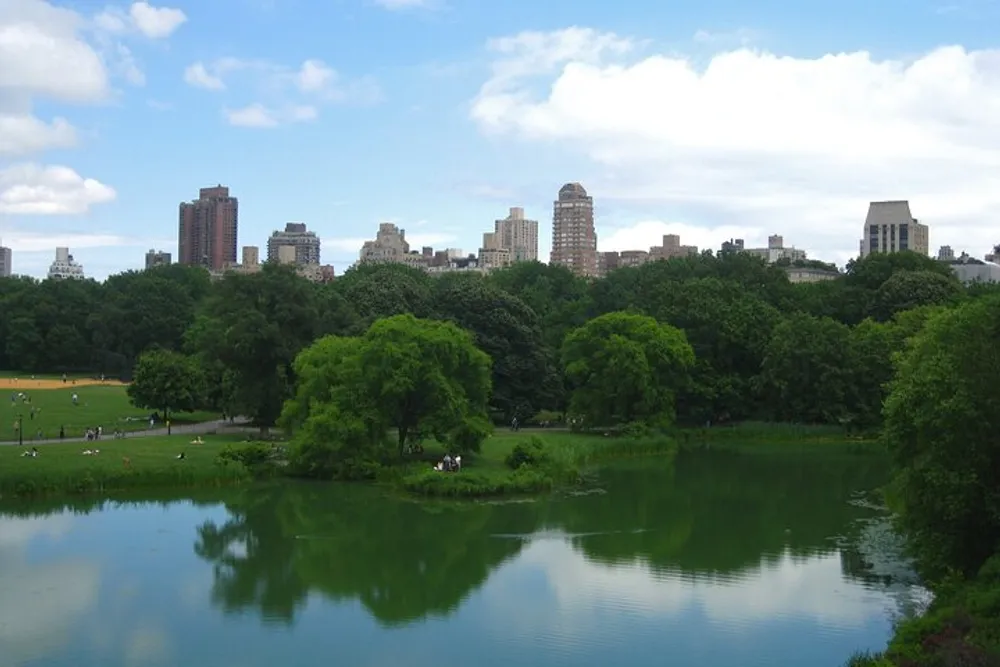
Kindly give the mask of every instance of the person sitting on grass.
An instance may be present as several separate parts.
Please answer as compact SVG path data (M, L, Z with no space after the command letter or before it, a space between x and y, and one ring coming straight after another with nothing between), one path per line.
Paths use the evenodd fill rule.
M201 437L202 436L197 436L197 437L189 443L192 445L203 445L204 443Z
M176 456L177 461L178 460L182 460L186 458L186 456L185 452L182 451L179 455Z
M37 447L32 447L32 449L28 451L23 452L21 456L24 457L33 457L31 458L37 457L39 453Z

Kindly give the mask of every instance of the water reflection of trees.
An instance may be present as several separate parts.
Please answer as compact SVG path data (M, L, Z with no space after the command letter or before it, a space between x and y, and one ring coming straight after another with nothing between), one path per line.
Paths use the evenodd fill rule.
M530 532L537 526L536 508L528 503L509 506L499 513L493 505L429 505L380 497L375 489L332 485L279 485L264 491L248 492L243 500L230 506L231 519L221 526L209 521L199 529L195 552L216 566L212 600L228 612L257 607L267 618L290 620L310 592L318 592L336 600L357 599L384 624L398 624L453 611L469 593L481 585L496 566L519 551L521 542L494 538L497 533Z
M876 487L886 479L885 462L878 458L860 456L839 458L823 456L753 456L715 453L690 455L681 459L669 485L663 475L648 467L617 467L607 470L603 476L609 488L634 489L632 493L612 493L584 498L579 502L561 504L556 522L569 533L599 533L574 539L575 544L589 559L608 563L628 562L640 557L654 568L704 575L732 575L767 561L778 561L786 551L799 557L836 551L835 539L862 511L848 503L855 490Z
M695 576L732 576L788 553L805 556L836 551L835 538L864 511L849 504L852 492L882 484L886 473L883 461L869 457L712 455L684 456L673 471L647 463L609 468L600 478L608 493L530 503L426 504L381 496L376 488L335 485L283 485L245 491L227 505L232 517L224 524L206 523L199 531L195 552L215 566L214 603L227 611L258 610L265 618L290 622L311 591L336 600L358 600L383 624L401 624L453 611L500 563L518 553L524 541L496 536L527 535L543 527L567 532L576 548L593 561L611 564L644 560L656 569ZM870 579L871 574L848 559L844 567L849 576Z

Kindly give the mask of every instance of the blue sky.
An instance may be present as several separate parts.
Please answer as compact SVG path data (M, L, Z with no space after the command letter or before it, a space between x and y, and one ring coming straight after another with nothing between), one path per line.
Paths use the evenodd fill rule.
M665 233L680 233L685 242L713 248L734 235L761 246L773 232L817 258L842 263L855 254L868 200L909 198L915 216L930 224L932 252L945 243L979 257L1000 240L996 219L1000 195L1000 61L996 33L1000 4L990 0L811 3L706 1L701 3L572 0L486 2L466 0L175 0L166 4L0 0L0 238L14 249L15 272L41 276L57 245L67 245L94 278L141 266L148 247L176 252L177 203L197 196L198 188L223 183L241 200L240 245L260 245L287 221L303 221L323 237L323 260L342 272L383 220L404 226L412 244L477 250L483 232L515 205L540 222L540 253L548 255L552 199L564 181L581 181L596 199L600 250L649 248Z

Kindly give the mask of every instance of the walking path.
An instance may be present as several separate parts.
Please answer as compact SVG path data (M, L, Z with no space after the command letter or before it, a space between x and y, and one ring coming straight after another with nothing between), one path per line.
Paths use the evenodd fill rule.
M229 433L257 432L256 428L249 426L249 421L243 418L237 418L232 424L227 420L221 420L191 424L183 424L170 427L170 434L177 435L189 434L194 435L203 435L216 432ZM51 444L82 442L87 442L86 437L68 437L64 439L46 439L38 440L24 439L24 446L33 446ZM126 432L125 439L162 436L169 435L166 427L158 428ZM0 446L18 446L19 442L16 440L0 442ZM105 433L101 440L113 440L113 434Z

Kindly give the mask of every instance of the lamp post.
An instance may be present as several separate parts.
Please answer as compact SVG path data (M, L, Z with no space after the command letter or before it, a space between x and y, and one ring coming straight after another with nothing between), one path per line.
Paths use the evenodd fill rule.
M18 419L18 433L19 447L23 447L23 414L19 412Z

